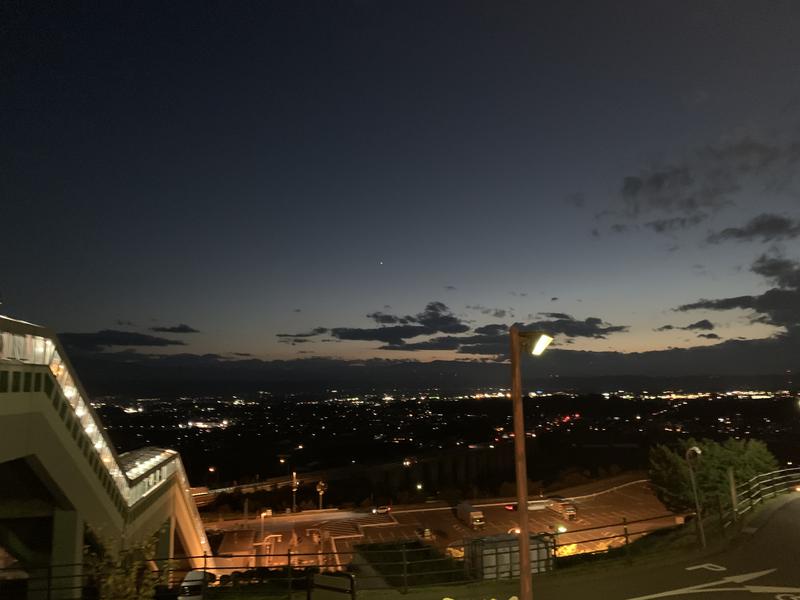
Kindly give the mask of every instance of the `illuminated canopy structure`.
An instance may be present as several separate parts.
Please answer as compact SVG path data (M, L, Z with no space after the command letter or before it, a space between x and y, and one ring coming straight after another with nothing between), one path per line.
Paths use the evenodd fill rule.
M118 455L56 337L46 329L33 324L0 316L0 547L17 560L33 581L32 571L44 565L72 565L51 576L78 582L76 591L49 591L51 598L79 596L85 532L89 531L111 553L120 547L157 538L157 558L173 558L176 537L187 556L200 557L189 560L193 567L213 567L213 560L201 558L211 552L179 454L173 450L148 447ZM32 520L39 523L36 535L30 534ZM49 527L49 536L40 533Z

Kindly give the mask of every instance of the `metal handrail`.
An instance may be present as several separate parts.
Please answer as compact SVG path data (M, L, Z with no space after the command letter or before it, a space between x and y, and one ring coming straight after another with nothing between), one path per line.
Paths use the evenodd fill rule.
M304 585L304 572L356 572L359 581L380 580L392 587L403 589L433 586L445 583L468 583L482 581L517 579L518 575L512 573L513 564L498 565L488 578L483 568L476 572L478 563L472 563L468 557L458 558L450 556L440 548L430 546L418 547L402 547L403 542L398 542L399 548L375 548L360 546L344 552L290 552L279 554L239 554L215 558L228 558L229 562L218 561L213 570L218 576L215 586L224 589L229 586L281 585L285 588L271 588L274 592ZM536 558L532 561L540 572L561 566L568 557L559 555L559 549L576 544L588 544L617 538L625 543L619 550L626 553L631 541L658 530L669 529L674 526L660 526L626 534L593 536L589 539L576 542L564 541L549 537L546 541L547 554ZM161 581L178 585L186 571L181 561L205 558L193 556L165 562L157 558L147 564L161 566ZM59 589L60 582L69 579L69 575L54 575L53 569L73 567L78 565L48 565L50 578L44 572L31 578L31 582L52 590ZM676 516L669 514L647 519L609 524L605 528L618 527ZM84 571L84 583L90 583L90 578L104 575L86 567ZM592 550L579 553L587 556L596 555L609 551ZM346 564L327 559L333 555L344 557ZM578 534L598 528L588 528L569 532ZM5 572L0 568L0 591ZM458 547L468 552L469 542ZM316 564L310 565L305 561L313 558ZM422 543L408 539L405 543ZM364 564L370 565L370 569L362 569ZM269 564L257 564L268 559ZM417 557L417 553L424 553L424 557Z

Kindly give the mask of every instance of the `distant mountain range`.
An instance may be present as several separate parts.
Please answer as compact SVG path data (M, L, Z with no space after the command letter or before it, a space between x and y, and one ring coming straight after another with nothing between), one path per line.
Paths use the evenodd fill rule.
M93 395L116 394L149 395L240 393L262 390L281 392L316 392L334 388L353 390L419 390L430 388L453 391L510 386L510 369L507 363L488 361L438 361L428 362L380 360L353 361L325 358L266 361L216 355L148 355L129 351L112 353L74 353L70 355L88 392ZM733 389L793 389L797 387L791 370L769 374L743 374L730 371L711 375L701 373L658 375L619 372L607 375L601 373L561 375L552 374L554 364L531 359L524 364L524 388L528 390L594 392L680 389L690 391L721 391ZM584 358L597 360L597 353L571 353L584 354Z

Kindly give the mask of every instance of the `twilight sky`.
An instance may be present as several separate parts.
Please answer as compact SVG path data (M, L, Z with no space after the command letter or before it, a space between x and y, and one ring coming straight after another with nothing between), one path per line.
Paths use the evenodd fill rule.
M770 372L796 367L800 321L800 5L794 1L533 2L222 2L214 9L192 3L101 3L90 10L62 4L7 2L0 9L0 212L4 253L0 312L51 326L74 350L145 361L204 357L217 363L304 359L429 361L503 358L506 326L516 321L558 334L549 370L581 374L593 355L606 372L679 373L684 366Z

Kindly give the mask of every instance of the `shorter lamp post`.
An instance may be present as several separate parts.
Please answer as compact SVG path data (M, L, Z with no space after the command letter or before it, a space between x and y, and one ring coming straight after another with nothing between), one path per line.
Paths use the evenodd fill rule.
M299 483L296 472L293 471L292 474L291 484L292 494L292 513L296 513L296 494L299 487Z
M217 471L215 466L209 466L207 469L207 483L208 487L212 487L215 481L218 481L218 477L215 472Z
M702 450L698 446L694 446L687 449L685 454L685 458L688 466L690 478L695 505L696 513L696 517L701 545L705 550L706 546L706 541L702 519L701 509L694 470L692 462L693 457L698 458L702 454Z
M260 536L262 544L263 544L265 531L264 530L264 520L267 515L267 511L262 511L260 514Z
M319 497L319 509L322 510L323 508L323 497L327 489L327 484L323 481L319 481L316 487Z

